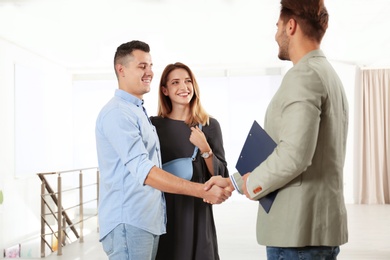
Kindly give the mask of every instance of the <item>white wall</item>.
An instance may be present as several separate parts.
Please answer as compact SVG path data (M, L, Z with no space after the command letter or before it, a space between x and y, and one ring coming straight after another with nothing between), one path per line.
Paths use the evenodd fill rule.
M21 242L23 255L39 257L39 248L35 245L27 249L29 239L40 234L40 181L36 173L40 171L55 171L73 168L72 147L72 122L71 87L71 75L65 69L54 62L46 60L6 41L0 40L0 144L0 187L3 191L4 201L0 208L0 250ZM15 67L24 68L17 70L20 74L15 75ZM31 80L39 77L39 84ZM20 84L14 85L18 76ZM20 96L14 94L21 92Z

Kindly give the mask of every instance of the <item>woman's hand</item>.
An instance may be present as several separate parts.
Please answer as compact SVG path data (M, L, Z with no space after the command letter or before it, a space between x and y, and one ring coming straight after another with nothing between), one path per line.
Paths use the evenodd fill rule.
M198 126L194 126L196 127L191 127L191 132L190 137L189 139L191 143L198 147L201 153L210 151L211 149L208 143L205 135L201 129L200 130Z

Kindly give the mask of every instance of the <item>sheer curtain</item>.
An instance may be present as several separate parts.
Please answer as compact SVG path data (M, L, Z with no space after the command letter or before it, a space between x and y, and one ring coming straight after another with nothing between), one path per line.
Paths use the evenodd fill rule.
M390 132L389 128L390 114L390 69L362 69L359 74L360 78L357 82L357 111L358 118L357 122L358 132L356 145L356 149L357 183L357 203L362 204L390 204Z

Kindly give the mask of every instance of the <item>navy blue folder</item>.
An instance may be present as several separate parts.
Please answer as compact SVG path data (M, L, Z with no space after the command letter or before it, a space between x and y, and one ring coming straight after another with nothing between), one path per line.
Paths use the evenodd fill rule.
M273 140L259 124L255 120L249 132L236 165L236 168L241 175L251 172L263 162L274 150L276 144ZM277 194L277 190L270 193L264 197L258 200L259 202L267 213L268 213Z

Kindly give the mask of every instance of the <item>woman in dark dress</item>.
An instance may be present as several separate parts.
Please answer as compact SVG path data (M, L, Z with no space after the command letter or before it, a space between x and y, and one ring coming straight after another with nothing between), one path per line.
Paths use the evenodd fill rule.
M207 114L200 103L199 88L195 78L189 67L182 63L168 64L162 74L159 89L159 101L158 116L150 118L156 127L161 146L162 162L164 163L177 158L192 157L195 145L200 149L193 164L193 176L191 181L202 183L206 182L211 176L218 175L225 177L229 176L226 162L221 129L218 121ZM188 196L165 193L167 209L167 234L161 235L156 260L219 260L217 237L212 208L211 204L206 203L201 199ZM198 126L199 122L203 126L201 131Z

